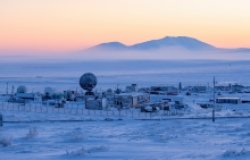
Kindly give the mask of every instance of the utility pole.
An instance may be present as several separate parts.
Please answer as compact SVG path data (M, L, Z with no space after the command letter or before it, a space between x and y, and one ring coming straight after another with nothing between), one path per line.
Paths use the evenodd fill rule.
M13 86L15 85L12 85L11 92L11 94L14 94L15 87Z
M6 93L8 96L9 87L9 83L7 81L6 86Z
M3 125L3 117L1 113L0 114L0 127L4 126Z
M212 121L215 122L215 107L216 103L215 94L215 86L216 80L215 82L215 77L213 77L213 103L212 116Z

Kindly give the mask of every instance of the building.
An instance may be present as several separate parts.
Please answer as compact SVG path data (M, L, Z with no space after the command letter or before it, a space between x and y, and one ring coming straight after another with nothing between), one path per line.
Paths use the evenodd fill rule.
M10 102L19 103L24 103L32 101L40 101L42 100L42 96L40 94L30 93L16 93L16 94L10 97L8 101Z
M150 89L150 94L157 94L172 95L178 95L178 89L176 87L172 86L152 86Z
M64 99L67 101L76 101L76 97L77 95L75 91L66 90L68 91L64 91Z
M243 91L245 87L242 85L237 84L233 84L232 86L231 84L231 88L232 92L242 92Z
M89 96L85 96L85 109L94 110L101 110L105 108L106 108L106 98L99 98L98 96L90 95Z
M145 104L150 102L150 95L146 93L142 93L135 92L131 93L126 93L116 94L114 97L115 106L119 108L140 108Z
M216 91L220 91L231 92L243 92L245 88L243 85L237 84L236 83L234 84L228 83L230 84L223 85L219 85L215 86Z
M133 92L137 92L137 84L131 84L131 85L126 87L125 92L129 93Z
M208 87L206 86L187 86L187 88L186 86L184 90L194 93L206 93L208 89Z
M233 104L240 104L241 102L241 98L237 97L217 97L216 99L216 103L220 103Z

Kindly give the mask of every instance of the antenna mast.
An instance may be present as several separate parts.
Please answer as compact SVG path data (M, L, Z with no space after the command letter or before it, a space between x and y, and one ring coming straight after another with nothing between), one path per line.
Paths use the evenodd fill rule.
M212 116L212 121L215 122L215 107L216 103L215 94L215 85L216 81L215 80L215 75L213 78L213 103Z
M8 94L9 88L9 83L7 81L6 86L6 93L8 96L9 92Z

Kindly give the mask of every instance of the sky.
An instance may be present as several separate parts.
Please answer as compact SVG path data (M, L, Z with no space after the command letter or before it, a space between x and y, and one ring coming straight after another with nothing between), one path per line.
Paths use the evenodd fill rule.
M250 47L250 0L0 0L0 50L13 51L67 51L83 49L103 42L115 41L119 41L128 45L148 40L160 38L167 36L187 36L194 37L218 47L234 48L237 47Z

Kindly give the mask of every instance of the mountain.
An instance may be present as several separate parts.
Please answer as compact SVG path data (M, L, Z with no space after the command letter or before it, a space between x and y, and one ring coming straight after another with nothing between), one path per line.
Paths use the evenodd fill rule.
M156 51L160 49L162 49L165 51L173 49L184 49L188 51L212 51L230 53L250 53L250 48L234 48L230 49L226 48L218 48L214 46L197 39L191 37L183 36L178 36L174 37L168 36L163 38L154 40L147 41L128 46L122 43L118 42L114 42L102 43L86 50L89 51L115 51L113 52L120 51Z
M103 43L95 46L89 49L92 50L97 50L101 49L108 50L123 50L128 49L128 46L125 45L119 42L110 42L106 43Z
M215 47L211 45L191 37L180 36L176 37L172 37L168 36L161 39L147 41L145 42L139 43L129 46L127 46L119 42L113 42L103 43L90 48L92 50L97 50L95 49L101 50L99 49L110 50L154 50L164 48L170 48L175 47L182 48L190 50L199 50L216 49Z
M169 47L181 47L189 50L193 50L210 49L216 49L213 46L198 40L194 38L188 37L181 36L177 37L166 37L161 39L155 40L153 40L136 44L130 47L133 49L142 50L157 49Z
M250 48L237 48L233 49L225 49L225 51L230 52L235 52L246 53L250 53Z

